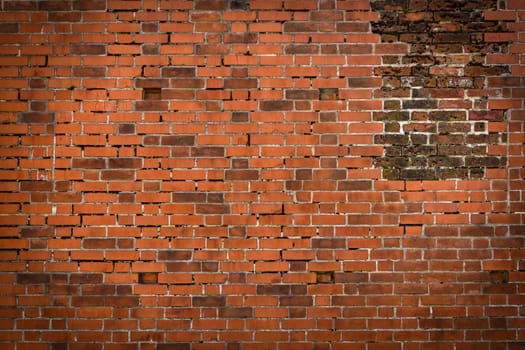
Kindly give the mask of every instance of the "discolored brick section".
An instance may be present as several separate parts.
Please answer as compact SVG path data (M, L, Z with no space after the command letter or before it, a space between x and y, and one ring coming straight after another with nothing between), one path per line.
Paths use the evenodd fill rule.
M372 8L378 12L379 21L372 23L372 31L380 35L381 42L393 44L394 50L382 52L381 58L383 65L374 69L374 75L382 78L382 88L375 91L375 96L384 99L384 110L374 113L373 119L385 123L384 134L375 136L374 143L385 145L385 155L375 159L374 164L383 169L383 177L390 179L478 179L486 177L486 169L505 169L508 159L503 155L488 156L491 147L507 144L507 134L498 130L488 130L487 121L504 121L506 108L490 109L488 100L492 97L503 95L509 84L517 84L510 76L510 68L503 57L510 54L509 44L514 35L510 32L509 23L502 17L485 15L497 11L500 4L497 0L461 1L437 0L419 1L397 0L378 0L372 2ZM501 59L490 59L497 56Z

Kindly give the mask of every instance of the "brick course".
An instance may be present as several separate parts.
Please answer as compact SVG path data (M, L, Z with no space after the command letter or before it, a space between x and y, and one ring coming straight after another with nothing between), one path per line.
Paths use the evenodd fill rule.
M241 350L350 349L369 350L413 350L436 349L516 350L525 347L524 320L524 142L525 2L518 0L77 0L2 0L0 6L0 348L8 350Z

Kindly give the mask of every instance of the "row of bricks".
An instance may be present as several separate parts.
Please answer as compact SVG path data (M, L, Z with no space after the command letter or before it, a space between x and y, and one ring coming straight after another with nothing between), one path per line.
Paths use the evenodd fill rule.
M178 194L170 194L173 190L172 186L179 187L181 191L190 190L196 185L190 182L172 183L149 182L143 183L113 183L93 185L87 184L75 184L75 189L85 193L65 192L61 181L53 187L53 183L48 181L39 181L21 185L21 191L34 193L2 193L4 213L10 213L9 208L33 208L39 208L42 202L51 200L62 208L72 211L73 205L81 212L85 212L79 204L98 205L105 208L112 208L110 213L131 214L141 210L146 214L158 214L159 204L151 204L163 201L175 207L179 204L223 203L225 196L228 203L239 203L248 202L252 204L275 205L277 201L281 205L302 204L296 207L292 206L287 207L287 212L295 212L300 208L307 212L325 212L329 205L355 204L355 208L370 209L380 213L391 207L394 213L408 212L423 213L443 213L458 212L460 208L466 212L484 212L501 209L499 201L515 205L521 200L519 191L506 192L501 190L485 192L479 189L462 192L445 191L436 193L410 192L388 192L384 193L367 191L368 188L351 187L353 181L340 183L338 191L334 181L332 189L326 186L315 188L316 182L306 182L307 190L298 189L284 190L282 184L276 183L268 186L263 183L253 183L253 192L240 188L243 184L231 187L231 183L214 186L205 182L196 184L200 187L198 192L182 192ZM18 190L19 186L15 183L7 183L6 189ZM106 184L110 192L123 191L120 195L102 192L106 190ZM264 191L259 199L256 191ZM493 204L482 203L489 199ZM235 195L229 191L238 190ZM205 192L210 192L205 200ZM282 207L278 212L285 212ZM142 192L134 194L133 190ZM118 213L117 209L125 210ZM156 199L159 195L161 200Z
M479 334L474 331L468 333L468 339L462 339L442 340L447 334L443 332L435 335L436 339L431 341L413 340L409 341L393 340L393 332L384 332L380 338L376 337L377 330L345 332L345 340L338 341L318 340L310 340L306 341L304 331L298 331L290 332L283 341L273 340L274 332L260 333L265 335L264 340L252 341L226 340L217 341L218 334L214 332L207 333L204 342L198 334L190 335L186 332L175 332L167 334L167 342L163 342L165 337L155 335L152 340L159 343L152 344L145 342L137 343L137 341L146 339L149 343L148 333L142 332L136 334L136 340L131 344L126 333L116 336L122 342L110 342L112 336L108 334L104 336L99 332L87 332L84 337L79 338L86 342L77 342L68 345L67 349L76 350L83 350L87 348L95 350L237 350L241 348L249 350L309 350L322 349L345 350L350 346L356 350L417 350L421 348L432 348L436 346L446 350L452 350L456 346L460 346L464 349L491 350L492 341L480 341ZM67 347L60 345L54 346L34 341L18 342L16 350L63 350ZM511 333L495 331L491 333L484 334L500 343ZM508 343L510 350L518 350L522 348L523 342L513 341ZM89 340L94 337L102 339L107 339L107 343L94 343ZM4 344L6 350L15 350L14 344Z
M112 56L96 57L73 56L69 57L38 56L24 57L0 57L3 68L0 72L4 77L35 77L36 72L41 78L52 77L63 77L89 78L104 77L108 78L119 77L163 77L166 84L169 78L174 85L185 78L194 85L188 88L202 87L204 80L201 78L220 77L229 78L258 77L262 78L275 77L283 78L292 77L298 83L303 83L308 89L310 81L319 85L323 82L322 77L334 85L324 87L343 87L348 86L352 88L380 87L381 76L411 77L415 74L413 67L378 68L381 63L381 55L370 55L332 56L328 58L312 53L299 59L292 56L268 57L246 56L231 56L224 53L221 57L205 56L190 58L183 56L144 56L118 60L120 65L116 66L117 58ZM429 68L429 75L449 77L459 76L463 78L463 88L482 88L481 84L474 85L468 79L478 78L479 83L486 80L491 82L490 87L511 87L520 88L519 79L498 77L502 72L501 66L487 67L477 67L451 68L444 65ZM255 88L256 80L245 80L245 85L238 84L240 88ZM439 86L443 88L460 88L449 83L449 86ZM144 65L163 66L145 68ZM367 76L368 71L373 73L373 77ZM435 82L430 81L426 83L435 86ZM344 67L347 65L356 65L356 67ZM240 84L243 79L236 79ZM13 83L21 82L19 78ZM486 78L478 76L486 74ZM33 67L26 67L29 63ZM309 78L306 81L300 78Z
M4 7L5 10L33 10L56 11L85 10L91 10L91 11L111 9L131 10L136 9L152 10L163 9L171 9L188 10L192 9L201 10L226 10L230 8L235 9L244 9L249 3L249 8L258 10L273 9L281 10L283 8L289 10L314 10L318 8L327 9L332 9L335 7L342 9L365 10L370 8L370 3L366 0L352 0L349 4L342 1L331 1L320 4L314 0L296 1L298 0L278 0L264 1L258 0L242 1L232 4L224 0L199 0L195 1L183 0L172 3L154 0L149 0L144 3L141 1L128 1L117 0L113 1L98 1L92 4L75 4L75 2L67 1L56 4L50 3L38 4L17 4L17 1L7 1Z
M340 284L318 283L317 287L324 291L312 289L314 294L289 296L258 295L254 292L240 292L244 285L248 291L255 291L256 286L252 284L243 284L231 285L225 295L217 296L217 286L210 285L213 281L202 281L206 288L199 284L190 285L182 280L187 275L181 274L181 285L173 278L168 288L165 284L129 284L130 278L122 277L118 281L118 274L113 283L127 283L115 285L99 286L53 284L46 287L55 294L53 298L41 295L19 296L19 306L41 307L47 309L53 307L52 302L56 300L70 308L99 307L122 307L137 308L140 303L148 308L142 310L146 311L156 307L162 309L168 303L181 307L212 308L252 306L261 307L262 313L271 308L282 306L282 311L287 311L285 307L333 307L336 311L338 306L365 308L371 311L372 307L413 306L421 306L424 310L429 306L446 309L460 317L460 312L470 307L480 310L479 316L485 311L488 316L515 316L519 306L523 301L523 297L513 285L524 278L516 279L511 284L507 282L483 282L483 293L507 294L509 301L502 299L491 306L485 305L491 300L489 296L480 294L472 288L471 294L459 295L453 291L461 289L461 284L450 283L452 290L447 292L444 286L439 287L438 283L422 287L415 283L396 284L382 283L365 283L358 288L347 288ZM285 283L307 283L311 287L315 284L306 273L284 274ZM24 289L20 284L8 288L3 306L10 307L17 305L13 295ZM43 289L36 284L27 288L38 291ZM392 293L394 289L400 294L377 296L386 292ZM199 296L202 289L209 297ZM471 281L470 286L481 282ZM86 295L78 296L81 290ZM266 278L277 277L266 274ZM286 282L286 276L291 278ZM186 296L180 298L181 293Z
M430 263L418 260L410 261L360 261L369 254L365 251L353 252L336 251L336 259L355 259L340 261L309 261L315 258L314 253L307 250L295 251L282 251L283 258L276 257L281 251L262 251L258 253L247 254L255 260L241 260L230 263L224 260L233 260L219 254L215 251L198 251L194 253L196 261L202 261L217 256L215 260L221 261L219 269L223 272L218 272L219 263L184 262L158 263L145 261L129 263L114 263L106 260L129 260L138 259L138 252L125 252L86 250L86 251L71 251L71 262L56 261L52 262L46 262L42 268L47 272L72 272L89 271L90 266L94 271L105 272L120 272L119 268L125 272L131 267L132 272L174 272L170 274L161 273L158 277L158 283L190 284L194 282L207 283L222 283L226 281L229 273L234 272L258 273L273 272L283 272L288 284L295 278L297 283L312 283L319 282L315 277L315 272L368 271L375 272L410 273L424 273L432 269L430 275L437 274L443 279L455 281L457 274L461 275L463 269L470 271L478 271L480 267L479 261L471 261L437 260ZM515 260L505 260L483 261L481 269L495 271L503 270L508 271L515 271L523 268L524 262L519 262ZM134 274L107 277L107 281L122 283L136 283ZM1 263L5 271L13 271L24 272L26 263ZM520 281L525 277L522 271L511 275L512 281ZM304 264L298 264L294 261L308 261ZM33 263L35 270L39 264ZM93 261L90 263L82 263L82 261ZM397 278L395 274L388 278ZM187 272L196 272L194 275ZM410 289L415 292L417 288Z
M323 113L319 116L315 113L286 113L279 112L257 113L234 113L230 115L226 113L200 113L194 116L190 113L180 115L179 123L168 121L161 123L152 120L151 123L138 122L133 124L112 122L107 124L96 122L88 123L80 121L70 124L59 123L52 128L49 127L55 117L54 113L38 112L22 113L23 122L15 124L3 124L3 133L0 137L1 146L30 145L40 146L53 145L129 145L145 143L149 145L190 146L195 144L232 143L232 137L240 135L250 137L249 143L254 145L277 143L283 146L285 140L305 139L302 144L309 142L313 146L327 143L329 136L332 143L352 145L371 144L378 139L377 134L382 134L386 126L388 134L394 132L390 129L395 125L400 127L413 138L417 135L427 137L439 131L441 135L435 136L431 143L450 144L467 143L477 144L501 142L497 134L506 131L508 124L498 121L485 121L493 116L482 119L472 115L467 120L449 121L437 120L438 114L430 114L427 119L416 121L399 120L388 124L376 121L389 117L378 113L373 115L374 121L345 120L345 118L363 118L368 113L342 114L336 118L330 113ZM513 144L523 142L520 123L511 123L509 133L509 143ZM408 143L409 135L398 136L404 145ZM460 137L462 142L447 137L447 133L453 133L455 137ZM275 140L267 134L274 134ZM461 116L461 113L450 114ZM302 132L307 135L297 135Z
M157 101L88 101L78 102L54 101L48 103L48 110L54 112L71 112L75 111L88 112L116 112L141 111L145 112L152 111L159 111L173 112L177 111L188 112L206 110L217 111L221 110L232 111L257 111L261 105L265 111L294 111L298 112L315 110L316 111L380 111L383 107L383 100L371 100L357 99L353 100L278 101L274 100L253 101L249 100L217 100L197 101L161 100ZM523 109L523 101L519 99L495 99L488 101L488 108L497 110L513 108ZM0 103L0 112L29 112L29 102L22 102L5 101ZM414 105L413 110L423 111L427 107L418 105L413 102L404 101ZM210 109L205 107L211 102Z
M3 108L23 105L32 111L41 113L57 111L60 106L68 106L62 102L69 99L84 100L79 104L75 104L87 109L92 106L95 100L105 100L106 96L110 99L99 106L116 107L134 100L136 108L148 106L148 101L151 106L167 105L169 101L178 102L186 100L210 101L229 101L235 98L245 100L248 96L262 108L251 113L255 116L261 116L270 115L272 111L285 117L292 113L287 111L294 109L301 109L307 105L321 105L319 101L342 101L347 100L352 107L358 100L382 98L385 94L384 90L356 89L341 89L341 85L345 86L344 79L339 80L319 79L313 81L314 87L327 86L331 87L315 89L286 89L278 90L258 89L242 90L242 86L249 87L255 87L258 82L254 79L226 79L223 86L219 84L218 88L190 90L177 89L153 88L121 90L78 90L74 92L63 90L58 91L38 90L24 90L20 92L13 90L5 91L5 100L2 104ZM412 119L420 121L431 120L448 121L462 121L467 120L465 110L474 107L478 108L480 103L478 91L471 93L477 97L467 100L458 96L454 96L456 91L463 96L464 91L452 89L431 89L418 89L419 98L409 103L406 99L411 98L409 90L405 89L401 93L396 91L396 95L404 94L403 99L397 96L384 101L385 106L403 106L406 111L400 115L412 115L423 112L417 110L425 109L421 98L427 94L431 97L447 94L449 98L430 102L424 102L429 109L441 108L456 109L450 112L449 118L437 119L437 112L423 119ZM480 111L470 111L468 120L496 120L497 111L486 113L486 117ZM522 95L522 89L512 89L505 100L494 100L496 104L501 103L514 103L519 107L516 102ZM273 79L279 82L279 89L285 83L286 79ZM192 84L192 80L181 80L181 84L187 85ZM357 78L365 81L358 84L368 84L366 81L373 78ZM40 122L26 117L26 122ZM378 120L379 114L377 111L374 115L374 120ZM12 101L22 101L16 105L12 105ZM286 100L279 105L275 101ZM196 112L200 117L207 114ZM155 79L154 83L163 84ZM261 85L269 82L262 80ZM346 105L341 103L341 110ZM188 103L188 109L193 105ZM234 86L236 90L230 90ZM142 97L147 101L141 101ZM452 117L457 115L458 119Z
M310 173L305 170L301 174L296 168L307 168L309 163L316 163L314 158L313 162L292 160L283 165L284 161L273 158L257 158L253 160L251 170L238 170L242 169L248 169L246 158L198 159L184 158L179 169L209 169L209 178L216 178L219 173L224 170L225 180L265 180L271 178L278 180L294 179L301 180L319 180L324 173L327 180L343 180L347 178L347 169L371 164L356 157L351 162L341 160L337 162L333 159L322 161L318 164L319 168ZM120 179L135 179L135 175L123 174L117 175L119 171L130 171L129 169L136 171L136 180L147 180L147 174L158 172L159 177L155 180L168 180L170 171L174 168L172 160L154 158L145 159L145 167L141 166L142 158L122 158L122 162L117 158L109 159L109 163L105 163L103 159L65 159L61 158L53 160L49 159L13 159L1 161L0 166L5 169L16 169L22 172L26 169L69 169L82 169L85 173L85 179L96 179L100 177L103 180ZM492 150L488 153L492 157L483 158L480 151L476 156L470 154L450 156L452 150L464 149L464 147L447 147L445 151L430 154L434 157L428 160L428 165L446 168L479 168L484 167L499 168L506 163L506 157L495 157ZM355 146L350 149L350 156L382 156L382 146ZM523 158L510 158L510 166L517 166L521 165ZM411 159L419 157L407 155L403 157L396 157L393 159ZM332 163L338 163L341 168L335 168ZM478 146L477 150L485 151L485 149ZM337 154L346 153L344 149ZM328 152L323 156L331 156ZM265 167L269 169L258 170ZM299 178L293 177L300 174ZM85 166L77 166L81 163ZM332 150L336 153L337 148ZM422 165L421 158L419 164ZM498 173L493 171L493 175ZM235 166L241 164L241 167ZM498 146L497 150L501 150ZM26 188L30 187L26 184Z
M240 328L238 336L242 335L244 340L250 340L255 333L256 340L267 340L256 336L265 334L264 328L258 328L264 325L268 330L277 329L308 329L309 325L320 331L310 331L309 333L318 334L322 333L329 334L333 337L343 335L347 329L357 330L369 321L374 325L389 324L385 319L370 320L364 319L341 319L334 322L336 326L332 326L328 316L341 314L341 309L334 308L331 313L325 311L326 319L317 321L300 319L279 321L275 320L248 322L254 327L244 331ZM86 331L102 330L106 331L130 329L136 330L135 335L147 331L149 327L145 323L141 328L136 320L121 320L117 321L107 320L68 320L67 325L72 332L77 332L82 329ZM204 324L210 323L210 330L227 330L238 329L240 323L229 320L218 320L214 322L208 319L202 320L160 320L156 322L158 329L165 330L171 327L178 329L187 329L192 322L194 329L206 329ZM403 340L429 340L429 335L435 335L442 332L435 330L413 329L403 332L395 333L399 341L403 336L410 337ZM26 322L18 321L20 327L13 327L17 331L25 330L32 325L37 330L47 330L51 329L49 320L35 320ZM236 313L240 314L237 318L246 317L257 311L250 308L219 309L219 314L231 315ZM54 329L64 329L66 321L53 321ZM276 337L274 340L287 340L286 332L274 332ZM66 333L58 332L43 332L48 336L63 337ZM307 313L317 317L315 310L322 314L323 309L308 309ZM514 331L519 329L520 322L513 318L514 327L508 327ZM438 306L437 311L438 317L448 316ZM332 332L320 330L332 328L338 329ZM463 336L463 332L456 330L456 336ZM197 312L197 316L193 315L194 319L199 317ZM447 329L453 334L453 329ZM158 337L161 331L156 331ZM489 333L484 327L484 332ZM295 327L291 325L295 322Z
M294 48L302 47L301 43L307 44L306 52L297 53L314 53L319 52L319 44L337 44L354 43L379 44L380 35L371 33L315 33L309 34L301 33L293 34L248 32L234 34L227 32L222 33L213 31L204 33L150 34L108 34L101 33L95 34L41 34L37 35L23 34L0 34L0 44L12 44L16 43L27 44L40 41L45 42L48 36L54 42L61 43L66 37L70 43L115 43L118 37L119 45L111 45L112 48L119 49L120 45L132 44L132 48L139 49L138 44L175 44L208 45L253 44L279 46L274 49L292 53ZM484 33L483 37L486 42L514 42L523 43L525 39L521 39L521 33L500 32L502 33ZM452 36L448 33L435 34L435 44L456 44L456 36ZM84 49L86 49L88 54L97 55L104 54L106 50L99 47L86 48L85 46L80 46L80 54L85 54ZM402 34L400 39L411 40L410 34ZM217 48L223 53L229 52L228 46ZM391 45L385 44L379 47L379 53ZM112 51L113 55L120 52ZM22 56L19 60L26 60ZM291 45L284 46L289 43L294 43ZM126 52L130 54L139 52ZM257 54L257 49L253 52Z
M471 180L446 180L442 181L428 180L397 180L393 181L368 179L364 180L353 180L327 181L328 185L323 186L317 182L310 182L308 190L315 191L338 191L349 192L358 197L361 191L376 191L379 195L368 192L373 203L374 198L388 202L397 201L401 198L406 202L454 201L467 202L467 194L472 202L482 201L486 199L484 192L491 196L491 200L497 200L498 193L509 190L516 194L525 187L525 181L518 179L517 175L512 183L507 188L505 182L497 179L507 179L504 175L507 171L496 169L489 179ZM151 181L139 182L88 183L71 177L66 180L58 181L54 180L24 181L5 181L5 191L28 192L48 192L54 190L61 192L68 191L74 187L76 192L84 192L91 197L90 201L99 202L115 201L117 194L105 193L118 191L123 192L120 202L134 202L136 197L133 192L141 191L146 192L172 192L176 185L181 197L186 193L194 193L219 192L228 192L233 190L232 184L224 183L213 186L212 182L202 178L194 183L185 181L173 183L159 178L152 178ZM239 193L248 193L252 191L281 192L285 189L284 182L270 183L251 181L252 189L242 189L242 182L237 189ZM23 193L10 193L4 192L6 202L28 202L29 196ZM310 180L313 173L313 168L296 169L297 182Z
M19 237L24 238L35 238L44 237L50 248L58 249L63 248L80 248L81 244L78 240L51 239L55 234L59 237L73 237L77 238L94 237L95 242L103 237L118 237L118 248L125 249L133 248L133 241L127 237L146 237L150 239L137 241L137 248L150 249L171 247L175 249L186 248L219 248L218 244L211 233L219 231L221 237L231 237L237 239L243 237L256 237L262 248L288 249L294 246L309 247L303 242L295 240L301 237L313 237L318 234L322 236L335 236L339 238L349 237L388 236L400 236L415 232L419 235L424 229L420 227L399 227L386 225L370 227L363 226L341 227L322 227L316 228L309 225L303 226L280 226L275 223L266 227L232 227L228 228L182 227L139 228L133 227L74 227L76 228L40 226L3 227L0 232L3 238ZM425 236L455 237L454 240L446 239L436 241L418 238L415 242L429 248L439 247L454 243L459 248L468 248L474 242L457 238L459 237L502 236L508 229L504 226L495 226L489 225L483 226L454 225L450 226L428 226L424 228ZM344 239L325 239L315 248L335 249L347 247ZM399 247L400 242L407 247L419 247L410 239L403 241L393 239L388 241L388 248ZM355 247L379 248L384 244L378 239L365 240ZM84 248L101 248L114 242L114 238L97 243L90 243ZM265 237L282 237L282 239L274 239L266 240ZM44 243L40 240L37 240L35 248ZM493 245L486 243L478 247L488 247ZM185 237L180 240L173 237ZM265 220L262 215L258 220ZM290 240L284 238L283 236L290 237ZM152 239L160 236L162 239ZM234 241L239 243L244 241Z
M347 213L405 214L414 213L481 213L506 211L507 197L500 194L499 202L494 203L486 202L462 203L419 203L415 204L393 203L383 204L380 193L372 192L375 199L367 200L367 192L362 192L357 199L352 195L345 196L344 192L330 193L315 192L312 197L313 203L300 204L293 200L292 196L279 193L262 195L262 199L258 202L256 192L241 199L237 193L226 195L224 201L213 203L213 200L196 197L195 201L192 194L179 196L178 194L158 193L153 194L155 199L148 198L138 193L136 203L110 203L90 202L88 198L82 199L79 194L76 201L80 204L58 204L60 211L58 213L95 214L137 214L154 215L158 213L170 213L169 207L181 209L185 208L193 212L203 214L216 214L232 212L241 212L240 208L231 203L237 203L245 201L253 202L242 208L252 214L265 214L328 213L337 213L337 215ZM51 213L51 204L2 204L0 213L4 214L27 213ZM524 207L518 203L512 203L518 211ZM170 204L151 205L151 202L166 202ZM175 205L181 203L190 203L186 205Z
M19 254L20 258L33 262L30 268L36 272L37 268L53 271L60 266L74 268L79 261L83 267L88 267L85 261L105 261L105 264L94 264L93 267L104 267L104 271L126 272L125 265L129 267L131 263L120 263L120 261L135 261L131 267L134 272L155 270L161 273L164 269L175 273L200 272L223 280L228 272L260 272L271 267L298 272L309 272L309 275L301 276L312 282L313 272L354 271L370 271L421 272L430 270L453 282L457 277L453 270L460 274L463 269L476 270L516 270L519 259L523 257L513 244L519 244L520 240L516 239L505 242L505 246L494 247L494 256L503 258L500 260L489 260L490 254L486 251L467 248L445 251L441 247L424 254L423 259L433 259L431 263L419 260L401 262L402 251L394 248L388 249L375 248L369 252L373 244L367 244L367 239L361 239L362 245L357 238L348 250L340 249L331 250L323 249L316 251L309 249L292 250L288 249L262 249L258 251L249 250L245 252L233 251L220 254L213 250L200 250L172 251L178 255L167 255L165 251L153 252L148 249L129 249L116 250L109 248L102 250L91 249L64 251L65 247L55 248L51 251L33 250L30 254L24 249L24 241L1 240L2 248L6 250L5 255L1 260L8 261L16 254L16 249L21 250ZM138 277L135 275L119 275L114 277L131 283ZM404 279L402 275L391 274L387 279L383 276L379 277L386 281L399 281ZM253 249L240 244L230 243L228 249ZM51 259L52 253L55 261L46 263L45 267L34 261L43 261ZM521 271L511 276L514 281L524 276ZM188 275L175 274L170 277L184 277L187 283ZM151 264L151 261L171 261L173 262ZM393 255L390 262L384 257L389 254ZM487 259L482 265L475 259ZM206 259L212 259L217 262L207 263ZM279 264L267 264L263 261L276 262ZM509 256L517 261L504 260ZM110 275L105 279L115 282ZM46 281L35 280L35 283L42 283ZM64 264L68 259L74 262ZM31 275L26 276L30 281ZM165 279L162 283L169 281Z
M293 302L293 296L301 297L309 295L299 303L320 306L338 305L371 306L381 306L381 297L385 298L385 306L394 305L444 305L479 306L490 308L507 304L505 298L492 296L486 294L503 292L508 295L508 302L512 305L521 305L523 296L517 286L523 279L523 272L517 272L497 270L482 272L464 272L460 273L440 272L427 273L421 272L410 273L402 272L299 272L281 274L265 273L227 272L224 279L227 283L221 287L213 283L204 282L205 277L211 278L214 274L196 273L196 277L201 279L198 284L184 283L188 273L164 274L147 272L135 274L107 272L103 275L98 271L87 270L83 273L72 273L56 272L18 273L15 281L12 274L4 273L3 280L10 283L4 285L6 298L13 302L13 296L25 288L34 290L35 294L44 293L44 285L54 291L54 297L62 299L74 297L72 306L116 306L114 296L118 295L128 299L121 304L132 307L139 306L137 300L142 299L141 305L152 307L164 307L172 305L203 307L240 306L244 305L277 306L281 297L286 297L288 303ZM164 280L161 284L168 284L173 296L148 296L137 293L140 297L132 293L133 287L141 286L145 288L150 285L154 291L158 286L160 276L171 277L171 281ZM53 299L45 294L44 295L20 296L20 305L46 306ZM385 291L393 292L394 288L400 291L400 295L380 295ZM81 288L85 293L86 300L77 295ZM283 284L268 285L266 281L273 280ZM467 283L467 294L462 294L464 283ZM96 299L96 295L105 296L108 300ZM175 280L176 275L180 276L180 284ZM94 285L106 280L106 285ZM207 296L199 294L204 289ZM490 299L494 299L494 305L490 305ZM220 278L225 276L219 273Z
M251 284L230 284L225 295L218 296L216 281L204 280L205 274L195 276L202 277L201 282L190 284L185 281L186 274L180 274L180 283L174 278L162 284L131 284L132 277L118 274L110 280L112 284L103 287L98 286L55 284L47 285L47 289L54 293L54 298L40 294L44 285L34 284L26 287L35 291L32 296L20 296L18 305L14 295L24 289L24 285L7 286L3 307L11 307L17 305L50 308L54 300L72 308L93 307L124 307L135 308L141 305L153 308L174 305L181 307L239 307L243 305L265 307L287 306L300 307L315 306L319 307L342 306L387 308L394 305L413 306L421 305L454 309L453 305L457 305L457 310L463 310L468 307L484 310L493 310L489 316L513 316L524 299L515 285L524 279L522 277L514 278L512 284L507 280L489 280L484 277L479 281L480 276L466 284L470 294L460 295L463 283L447 283L451 289L437 283L421 286L419 282L395 283L362 283L359 288L343 285L328 280L317 282L317 288L308 273L286 273L282 278L275 274L260 274L250 278ZM255 292L256 284L269 279L280 282L308 284L313 294L292 296L286 295L261 295ZM509 300L500 299L492 305L487 305L492 297L485 294L507 294ZM391 293L394 289L399 291L399 295L381 295L387 292ZM199 296L202 290L208 297ZM77 295L82 290L86 295ZM246 289L243 293L243 285ZM294 297L298 298L296 303Z
M43 11L48 12L58 19L66 18L62 11L73 12L72 20L78 19L82 10L95 11L108 11L112 12L116 10L127 11L135 10L144 11L142 19L166 19L161 12L160 16L156 13L148 15L147 11L181 10L188 11L217 10L228 14L236 19L253 19L253 13L246 10L256 10L263 15L267 10L288 11L294 11L299 19L306 20L310 18L308 13L319 9L335 13L339 10L356 11L369 11L371 7L369 0L335 1L326 1L320 2L313 0L298 1L294 0L278 0L266 1L260 0L240 1L231 3L227 1L212 1L208 0L167 2L151 0L145 2L137 1L100 1L89 4L77 4L73 2L45 3L41 4L29 3L20 4L16 1L6 1L2 9L8 11ZM428 3L416 3L414 9L420 11L436 11L449 8L450 4L446 1L436 1ZM514 12L509 10L523 10L523 4L518 0L508 0L499 12L507 14ZM219 15L212 12L209 16L213 18ZM229 10L244 10L242 11L227 11ZM108 19L115 18L109 15ZM26 18L22 14L20 18ZM497 11L486 11L490 13ZM372 21L373 18L366 18ZM504 15L504 19L509 18Z
M408 214L394 215L356 213L350 214L335 214L328 212L324 214L305 214L303 209L299 206L286 215L271 215L264 220L254 215L249 215L249 210L243 210L243 205L235 206L232 215L227 215L224 209L218 210L213 207L195 215L193 206L177 205L172 205L167 207L164 214L147 216L87 215L80 216L76 214L51 215L48 211L42 211L35 215L24 214L16 215L0 215L0 225L5 226L25 225L30 224L37 225L76 226L80 225L95 226L105 225L112 226L120 225L133 226L155 226L176 225L200 226L243 225L256 226L258 220L263 220L264 224L290 225L333 225L337 226L354 225L381 226L385 224L396 225L466 225L470 224L483 225L518 225L517 230L523 226L524 215L520 213L510 214L505 213L472 215L466 214ZM208 234L212 237L221 236L220 231Z

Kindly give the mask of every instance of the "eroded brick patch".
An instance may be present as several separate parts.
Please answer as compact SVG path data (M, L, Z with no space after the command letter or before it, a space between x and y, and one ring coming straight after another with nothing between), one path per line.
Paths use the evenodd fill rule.
M397 43L397 50L390 50L381 54L383 66L374 69L374 75L382 78L382 88L374 96L384 98L384 111L374 113L374 119L385 123L385 134L375 136L375 143L386 145L384 156L376 159L375 164L383 169L383 177L390 179L445 179L449 178L470 179L485 178L487 169L504 169L507 163L506 154L491 154L490 148L507 143L507 135L499 130L489 130L487 121L504 121L506 108L491 109L488 102L490 98L504 95L506 88L519 84L518 80L510 76L510 68L502 58L509 54L509 43L514 36L510 31L509 22L502 17L495 16L487 20L487 14L498 10L498 1L450 1L442 0L420 1L379 1L372 2L372 8L379 13L379 21L372 23L372 32L379 34L383 43Z

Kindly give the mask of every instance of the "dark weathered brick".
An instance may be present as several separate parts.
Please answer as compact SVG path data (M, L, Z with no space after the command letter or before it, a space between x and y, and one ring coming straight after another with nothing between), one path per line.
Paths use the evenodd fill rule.
M108 158L107 163L109 168L138 168L142 167L142 159L138 158Z
M199 296L195 296L193 297L192 298L192 304L194 307L198 307L202 306L211 307L226 306L226 297L222 296L205 296L201 297Z
M164 145L170 145L189 146L194 145L195 141L195 136L191 135L184 135L182 136L162 136L161 140L161 144Z
M257 33L237 33L233 34L226 34L224 40L225 43L256 43L258 39L258 37Z
M260 295L288 295L292 292L289 285L258 285L257 288L257 294Z
M249 307L229 307L227 308L220 308L219 311L219 317L228 318L244 318L253 317L253 308Z
M282 306L309 306L313 305L313 300L311 296L283 296L279 297L279 304Z
M346 243L345 239L341 238L320 238L312 241L312 247L315 248L344 248L346 247Z
M17 283L22 284L37 284L48 283L50 280L50 275L46 273L21 273L17 274L16 279Z
M192 251L188 250L159 250L158 253L158 259L161 260L187 260L191 259L192 255Z
M260 105L261 110L266 111L277 111L290 110L294 107L292 101L262 101L261 100Z
M319 97L319 92L314 90L286 90L286 99L290 99L292 100L296 99L303 100L309 100L318 99Z
M215 10L227 10L229 1L227 0L196 0L194 5L195 9L200 10L208 10L206 11Z
M163 68L162 69L162 77L170 78L177 77L195 77L196 75L196 69L192 67L165 67Z

